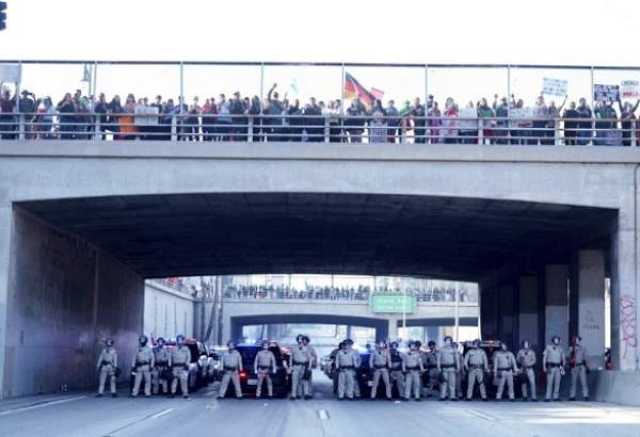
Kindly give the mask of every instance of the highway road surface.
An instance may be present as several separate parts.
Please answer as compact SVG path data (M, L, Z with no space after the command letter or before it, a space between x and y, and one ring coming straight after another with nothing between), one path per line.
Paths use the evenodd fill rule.
M0 402L0 436L15 437L29 436L68 437L178 436L183 437L209 436L232 437L350 437L401 436L532 437L563 437L567 436L596 437L640 436L640 408L616 406L611 404L576 402L541 403L507 402L439 402L432 400L405 403L390 401L337 401L333 399L328 381L316 379L314 399L307 401L236 399L216 400L216 385L203 389L189 400L157 398L129 398L124 391L118 398L95 398L92 393L79 393L22 398Z

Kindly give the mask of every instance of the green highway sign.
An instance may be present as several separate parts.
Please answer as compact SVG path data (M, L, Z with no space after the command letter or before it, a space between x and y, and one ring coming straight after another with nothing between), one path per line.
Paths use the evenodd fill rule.
M407 296L399 294L398 295L394 294L393 295L387 294L373 294L370 298L370 308L373 313L415 313L417 304L415 296Z

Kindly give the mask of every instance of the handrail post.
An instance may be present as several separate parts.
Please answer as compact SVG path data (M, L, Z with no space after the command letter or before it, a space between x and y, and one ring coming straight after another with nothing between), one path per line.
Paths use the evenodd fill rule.
M24 116L22 113L18 113L18 117L19 137L18 135L19 140L25 140L25 121ZM18 111L19 109L19 97L18 99Z
M177 141L177 117L174 113L171 118L171 140L173 141Z
M323 118L324 122L324 141L325 143L329 143L330 141L330 137L329 139L330 133L329 122L329 118L330 117L326 116Z
M94 138L95 141L99 141L101 138L100 134L101 128L101 122L100 118L101 117L96 114L94 114L95 121Z
M247 142L252 143L253 141L253 117L251 114L248 120Z

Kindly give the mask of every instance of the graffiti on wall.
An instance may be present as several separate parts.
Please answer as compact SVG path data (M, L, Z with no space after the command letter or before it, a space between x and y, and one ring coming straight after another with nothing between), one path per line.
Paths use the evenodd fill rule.
M620 312L620 323L622 338L622 357L626 358L628 354L634 354L637 346L637 331L636 308L636 299L629 295L624 295L621 297Z

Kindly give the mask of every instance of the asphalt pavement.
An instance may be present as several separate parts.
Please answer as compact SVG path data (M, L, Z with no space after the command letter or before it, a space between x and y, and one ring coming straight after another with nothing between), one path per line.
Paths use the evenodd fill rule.
M640 436L640 409L593 402L526 403L522 402L438 402L432 399L421 402L369 401L363 400L338 402L332 397L330 382L319 375L315 378L314 399L307 401L236 399L216 400L216 385L202 389L189 400L159 397L132 399L123 391L118 398L95 398L92 392L22 398L0 402L0 436L20 437L24 436L73 437L176 436L185 437L207 436L230 437L311 437L440 436L497 437L501 436L538 437L570 436L595 437Z

